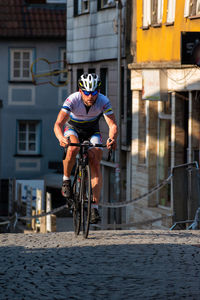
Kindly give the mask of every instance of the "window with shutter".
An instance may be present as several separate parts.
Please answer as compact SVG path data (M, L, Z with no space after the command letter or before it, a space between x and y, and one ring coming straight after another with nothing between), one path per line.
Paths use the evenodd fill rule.
M158 0L152 0L151 3L151 24L157 24L158 22L157 23L158 9Z
M168 0L167 16L167 23L173 23L175 19L175 12L176 4L176 0Z
M200 0L189 0L191 1L186 1L186 2L187 7L185 7L185 11L187 8L188 15L186 16L196 16L200 15ZM188 7L189 4L189 9Z
M89 5L90 1L88 0L74 0L74 14L75 16L80 15L86 13L90 12L89 11Z

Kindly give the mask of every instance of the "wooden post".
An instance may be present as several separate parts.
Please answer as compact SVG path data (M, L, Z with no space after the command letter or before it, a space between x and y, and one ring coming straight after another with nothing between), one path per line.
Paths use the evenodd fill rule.
M18 183L17 186L17 212L21 212L22 206L22 184Z
M46 233L47 232L46 227L46 216L44 216L40 218L40 233ZM42 214L44 212L42 209Z
M56 232L56 215L53 215L52 213L51 218L51 232Z
M26 208L26 215L27 217L31 217L32 215L32 188L28 186L27 187L27 193ZM27 222L26 223L28 228L31 228L31 220L27 220Z
M11 215L14 213L13 207L14 209L13 200L13 180L11 179L9 179L9 191L8 196L9 194L8 210L8 214Z
M52 207L51 194L47 192L46 195L46 212L47 212L51 211ZM52 231L51 224L51 215L47 215L46 218L46 230L47 232L51 232Z
M36 215L41 214L42 210L42 190L37 189L36 192ZM37 218L39 219L36 219L36 230L40 229L40 224L41 218Z
M31 221L31 226L32 230L36 231L36 220L34 217ZM36 210L34 209L32 209L32 216L35 216L36 214Z

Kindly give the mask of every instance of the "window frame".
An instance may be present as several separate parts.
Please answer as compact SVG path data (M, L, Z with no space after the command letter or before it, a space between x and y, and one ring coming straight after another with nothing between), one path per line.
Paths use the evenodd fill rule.
M26 120L17 120L16 142L16 149L17 155L22 155L26 156L31 155L40 155L41 149L41 121L37 120L28 120L24 119ZM29 150L29 145L31 142L35 144L35 150ZM25 148L25 150L20 149L20 141L22 144L24 140ZM35 125L35 129L32 133L30 129L30 125L34 124ZM32 134L30 133L35 134L35 138L34 140L30 140L29 135ZM20 125L23 125L21 124L25 124L25 131L20 130ZM25 134L25 139L20 139L20 133L23 134Z
M98 0L97 2L98 6L98 10L104 10L102 9L112 8L116 6L115 0L111 1L111 0ZM104 1L107 1L107 3L104 4ZM110 4L109 2L110 1Z
M74 16L79 16L84 14L88 14L90 11L90 0L74 0ZM87 3L87 7L89 8L85 9L84 8L84 3Z
M199 16L200 18L200 0L197 0L196 5L196 16ZM197 7L199 7L199 10L197 12Z
M142 27L143 29L147 29L151 26L152 27L160 27L162 23L163 17L164 1L162 0L143 0L143 23ZM153 10L153 8L155 5L155 10Z
M187 17L192 19L193 18L200 18L200 1L198 0L185 0L184 17ZM199 12L197 12L197 6L199 6Z
M30 48L11 48L10 51L10 80L13 81L20 81L20 82L24 81L28 82L32 81L32 78L30 70L31 65L33 62L33 55L34 49ZM23 59L23 54L25 53L28 52L29 54L29 59ZM29 75L30 76L24 76L23 73L24 71L28 71ZM26 62L28 61L28 67L24 67L22 63ZM19 76L15 76L14 72L16 71L17 69L19 72ZM18 59L14 57L18 52L20 54ZM19 67L15 67L15 63L16 63L19 62Z
M163 0L151 0L151 24L152 26L159 25L162 23L163 15ZM153 7L155 6L155 8L153 11Z

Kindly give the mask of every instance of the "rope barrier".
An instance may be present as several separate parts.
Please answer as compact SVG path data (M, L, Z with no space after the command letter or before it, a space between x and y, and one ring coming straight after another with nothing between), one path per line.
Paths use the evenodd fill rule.
M1 222L0 221L0 226L3 225L8 225L12 223L12 219L13 220L15 221L16 217L16 212L15 214L8 218L9 219ZM0 218L4 218L6 217L2 217Z
M48 212L46 212L36 215L28 217L29 216L20 216L16 213L7 220L0 222L0 226L3 225L8 225L9 228L13 222L13 227L15 228L18 221L19 220L24 220L26 221L43 217L48 215L55 214L60 211L66 208L70 208L69 207L68 203L59 207ZM172 173L170 176L155 187L150 190L146 193L136 198L129 201L112 203L99 203L99 206L113 208L124 207L142 199L152 194L160 189L170 181L172 177ZM113 226L114 228L119 227L129 227L134 226L139 223L132 223L130 224L109 224L109 226ZM145 221L147 222L150 223L164 219L162 218L164 217L152 220ZM141 223L144 224L144 222Z
M154 223L158 221L160 221L166 219L170 217L172 217L172 215L165 215L167 216L159 217L154 219L150 219L145 221L130 223L114 224L104 224L106 225L91 224L92 227L94 227L102 229L115 229L128 228L133 227L146 225Z
M148 196L149 196L155 192L159 190L171 180L172 176L172 174L170 174L170 176L155 187L150 190L146 193L136 198L129 201L120 202L110 203L99 203L99 206L113 208L124 207L142 199Z
M28 220L40 218L51 214L55 214L60 211L64 209L64 208L68 208L68 204L64 204L66 205L63 205L57 208L45 213L41 213L41 214L28 217L27 216L23 217L22 215L22 217L18 217L18 219L23 220Z

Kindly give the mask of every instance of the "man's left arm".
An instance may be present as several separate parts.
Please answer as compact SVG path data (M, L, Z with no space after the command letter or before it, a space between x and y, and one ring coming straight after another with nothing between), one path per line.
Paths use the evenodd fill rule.
M115 119L115 115L114 114L110 114L108 115L104 115L105 120L109 128L109 137L107 141L107 148L110 149L111 147L111 145L114 150L115 150L117 145L117 135L118 131L117 124Z

